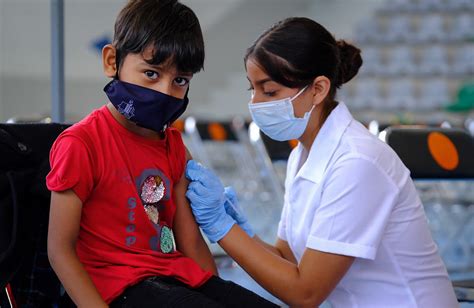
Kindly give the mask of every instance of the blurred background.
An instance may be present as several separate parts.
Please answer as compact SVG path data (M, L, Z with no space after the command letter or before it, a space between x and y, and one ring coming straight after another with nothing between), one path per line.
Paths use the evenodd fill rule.
M234 187L251 222L264 240L274 241L283 199L283 188L287 156L297 142L274 143L261 133L250 121L247 105L250 97L243 60L244 53L260 33L281 19L291 16L306 16L322 24L339 39L346 39L362 49L363 65L357 77L342 87L337 98L345 102L354 114L373 134L378 135L389 126L416 125L420 127L455 129L471 136L469 147L474 133L474 0L183 0L200 18L206 46L205 70L196 75L191 83L190 104L186 112L176 125L183 133L184 140L194 157L216 171L226 184ZM51 59L51 0L0 0L0 123L52 122ZM126 1L120 0L64 0L64 92L65 122L74 123L105 103L106 97L102 89L108 81L102 72L100 53L103 45L111 42L115 17ZM440 180L416 180L436 242L453 279L474 278L474 200L472 179ZM222 274L272 298L257 286L230 261L221 258ZM217 257L225 253L212 244L213 252Z
M207 55L204 72L199 73L192 82L190 95L191 103L186 115L195 115L201 118L218 119L227 119L236 115L248 116L246 104L249 100L248 87L243 62L244 53L261 32L280 19L290 16L305 16L313 18L325 25L338 37L353 39L355 34L353 30L360 21L372 20L374 11L384 1L378 0L333 1L323 0L186 0L182 2L191 7L200 19L204 34ZM42 118L51 114L50 74L51 58L50 0L0 0L0 120L5 121L12 118ZM126 1L120 0L64 0L65 69L65 97L66 117L67 121L76 121L106 101L101 88L108 82L102 72L100 54L101 47L112 40L115 17Z

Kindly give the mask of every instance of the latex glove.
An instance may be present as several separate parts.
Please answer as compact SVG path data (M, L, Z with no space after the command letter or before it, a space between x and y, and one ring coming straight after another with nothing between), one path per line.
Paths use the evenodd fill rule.
M255 234L243 212L239 204L235 190L231 187L225 187L225 194L226 200L224 204L225 209L227 214L229 214L237 223L250 237L254 237Z
M224 205L226 199L224 193L224 188L219 179L213 172L193 160L189 160L186 167L185 175L190 181L186 195L190 202L193 213L199 225L210 241L214 243L223 238L230 230L235 223L234 219L227 214L225 210Z

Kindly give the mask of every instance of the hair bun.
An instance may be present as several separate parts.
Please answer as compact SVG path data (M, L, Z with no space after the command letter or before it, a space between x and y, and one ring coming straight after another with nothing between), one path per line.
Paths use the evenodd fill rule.
M340 87L341 85L351 80L358 72L363 62L361 55L361 50L353 45L348 43L343 40L339 40L336 42L338 47L340 55L340 62L338 70L338 75L336 83L336 87Z

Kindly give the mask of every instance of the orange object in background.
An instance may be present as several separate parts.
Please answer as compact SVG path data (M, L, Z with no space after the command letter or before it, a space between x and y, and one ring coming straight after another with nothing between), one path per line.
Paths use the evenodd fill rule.
M428 143L428 148L430 153L437 164L442 168L446 170L452 170L456 169L459 164L459 155L456 147L450 139L445 135L439 132L433 132L429 134L427 139Z
M175 121L171 126L175 128L181 132L184 132L184 121L185 120L179 119Z
M221 124L217 123L210 123L208 126L208 131L211 138L212 139L218 141L223 141L227 139L227 133L225 129Z
M288 142L290 146L292 149L296 147L298 144L298 140L294 139L290 140Z

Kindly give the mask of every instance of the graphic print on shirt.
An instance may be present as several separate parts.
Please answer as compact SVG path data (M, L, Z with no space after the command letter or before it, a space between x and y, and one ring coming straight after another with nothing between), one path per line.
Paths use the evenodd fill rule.
M167 204L165 201L170 200L170 180L163 172L157 169L145 169L142 173L136 180L137 189L146 213L157 233L157 235L152 237L149 241L150 249L164 253L170 253L175 251L176 247L173 232L166 221L162 219L160 221L160 213L163 213L166 209Z

